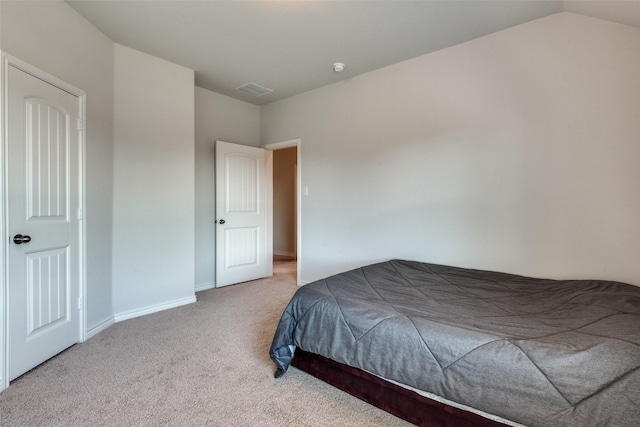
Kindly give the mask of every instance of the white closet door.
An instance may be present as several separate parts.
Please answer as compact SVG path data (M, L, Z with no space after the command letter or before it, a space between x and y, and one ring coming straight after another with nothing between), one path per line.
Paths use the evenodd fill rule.
M79 98L14 67L9 65L7 114L8 134L8 230L10 238L8 257L9 321L9 380L12 380L80 340L80 315L79 300L80 278L80 222L78 218L80 203L80 132L79 127L80 105Z

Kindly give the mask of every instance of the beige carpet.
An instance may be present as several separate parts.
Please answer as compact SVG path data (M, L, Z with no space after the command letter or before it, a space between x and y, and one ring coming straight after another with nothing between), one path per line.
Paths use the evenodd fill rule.
M84 343L75 346L14 381L9 388L0 394L0 426L16 426L341 426L400 426L409 424L293 368L281 379L273 379L274 367L267 354L277 322L286 304L297 288L295 281L295 262L276 262L274 277L197 293L197 303L118 323Z

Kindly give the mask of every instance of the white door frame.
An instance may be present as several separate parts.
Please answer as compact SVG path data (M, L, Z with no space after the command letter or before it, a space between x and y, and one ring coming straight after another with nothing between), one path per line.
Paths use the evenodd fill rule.
M83 342L86 338L86 308L87 304L86 285L86 237L85 158L86 132L84 126L86 114L86 93L79 89L39 69L4 52L0 51L1 64L0 69L0 214L1 221L0 228L0 297L0 391L9 386L9 368L8 364L9 350L8 334L9 330L8 277L7 273L8 257L8 211L7 194L8 190L7 157L7 109L8 67L12 66L71 94L79 98L80 110L79 175L78 180L81 211L77 213L81 224L80 231L79 293L80 299L80 335L77 342Z
M301 280L302 262L302 201L302 182L301 177L302 173L301 154L301 138L263 145L262 148L269 151L273 151L293 147L297 147L297 164L296 189L297 193L296 198L296 219L297 217L296 232L297 276L297 282L299 286L307 284ZM273 162L268 160L268 180L271 190L273 183ZM271 228L268 231L268 235L273 242L273 228L272 224L273 220L269 223ZM271 192L271 201L272 199L272 190Z

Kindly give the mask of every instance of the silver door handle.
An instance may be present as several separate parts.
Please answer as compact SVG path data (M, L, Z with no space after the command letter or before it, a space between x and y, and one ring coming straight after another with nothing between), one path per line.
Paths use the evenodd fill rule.
M31 237L27 235L24 235L18 234L14 236L13 241L16 245L19 245L24 243L28 243L31 241Z

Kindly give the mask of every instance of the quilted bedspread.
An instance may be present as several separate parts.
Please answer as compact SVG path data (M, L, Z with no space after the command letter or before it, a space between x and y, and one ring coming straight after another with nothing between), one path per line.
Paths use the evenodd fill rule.
M276 377L285 373L296 347L401 383L521 424L533 426L640 426L640 287L608 281L534 279L515 275L407 261L395 260L364 267L311 283L299 289L283 313L269 353L277 367Z

